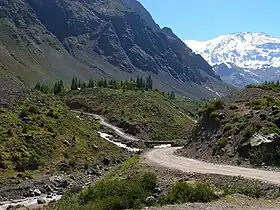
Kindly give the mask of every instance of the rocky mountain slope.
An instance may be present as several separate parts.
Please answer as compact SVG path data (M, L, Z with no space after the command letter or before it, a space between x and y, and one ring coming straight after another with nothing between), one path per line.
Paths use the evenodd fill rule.
M200 42L191 40L185 43L196 52L200 54L208 61L210 65L215 66L215 72L225 80L237 86L243 86L249 83L259 83L268 80L275 80L279 79L280 61L280 39L268 35L263 33L258 33L242 32L240 33L236 33L220 36L208 41L204 41ZM225 66L219 66L224 63L231 67L225 70ZM224 76L223 71L231 71L231 73L228 72L226 77ZM236 71L242 74L237 75Z
M95 0L91 1L63 0L48 1L44 0L0 0L0 49L1 56L0 64L1 76L6 78L8 74L30 85L34 85L37 80L50 83L57 79L64 79L68 84L73 76L77 76L82 79L106 77L110 78L125 79L139 74L144 75L151 74L157 87L166 90L171 90L190 97L203 97L216 96L216 91L221 95L229 91L227 87L213 71L206 61L199 55L194 54L169 28L160 29L151 16L139 2L135 0L130 1L124 0Z
M280 86L276 84L268 84L264 85L252 85L229 97L227 97L222 100L214 100L206 104L200 111L201 119L191 134L187 139L186 145L181 154L198 157L208 161L220 162L234 164L240 164L258 166L279 166L279 145L280 123L279 125Z

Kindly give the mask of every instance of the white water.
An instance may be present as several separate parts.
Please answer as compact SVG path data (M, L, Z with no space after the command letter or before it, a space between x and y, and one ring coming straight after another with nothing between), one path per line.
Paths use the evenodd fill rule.
M137 152L141 150L137 148L133 148L129 147L126 145L122 143L113 141L111 139L112 137L113 136L105 133L101 133L103 132L98 131L99 134L101 138L102 138L112 143L121 148L123 148L127 150L133 152Z
M155 149L165 148L169 148L173 146L170 144L161 144L163 145L154 146Z
M10 201L0 202L0 210L7 210L5 209L9 206L13 206L22 205L28 207L32 207L41 206L37 203L37 199L40 198L45 199L46 201L46 203L42 205L45 205L54 200L56 201L61 199L62 196L60 195L56 195L51 198L45 198L48 196L44 195L42 196L41 196L29 198L22 199Z

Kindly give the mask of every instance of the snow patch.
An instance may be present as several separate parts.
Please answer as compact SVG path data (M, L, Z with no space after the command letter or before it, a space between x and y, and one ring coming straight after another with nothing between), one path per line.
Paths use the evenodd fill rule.
M232 63L241 68L259 69L263 69L271 67L280 67L280 38L276 38L263 33L259 33L241 32L242 33L237 33L219 36L211 40L205 41L199 41L191 40L185 41L186 45L192 49L196 53L201 54L204 59L212 66L221 64L222 63Z

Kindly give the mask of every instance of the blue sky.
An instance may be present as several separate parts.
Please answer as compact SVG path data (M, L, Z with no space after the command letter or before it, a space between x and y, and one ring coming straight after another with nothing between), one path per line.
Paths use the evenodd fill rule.
M276 37L280 37L280 0L171 0L139 0L152 15L156 21L161 27L165 26L170 27L182 40L207 40L219 35L237 32L263 32Z

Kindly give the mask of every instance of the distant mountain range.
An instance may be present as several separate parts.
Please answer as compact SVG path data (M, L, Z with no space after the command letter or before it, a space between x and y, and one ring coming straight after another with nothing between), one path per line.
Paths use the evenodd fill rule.
M280 77L280 38L276 38L263 33L240 32L227 35L220 36L208 41L198 41L190 40L185 42L193 51L203 56L209 64L213 66L214 71L225 81L238 87L242 87L247 84L252 83L260 83L265 81L278 80Z

